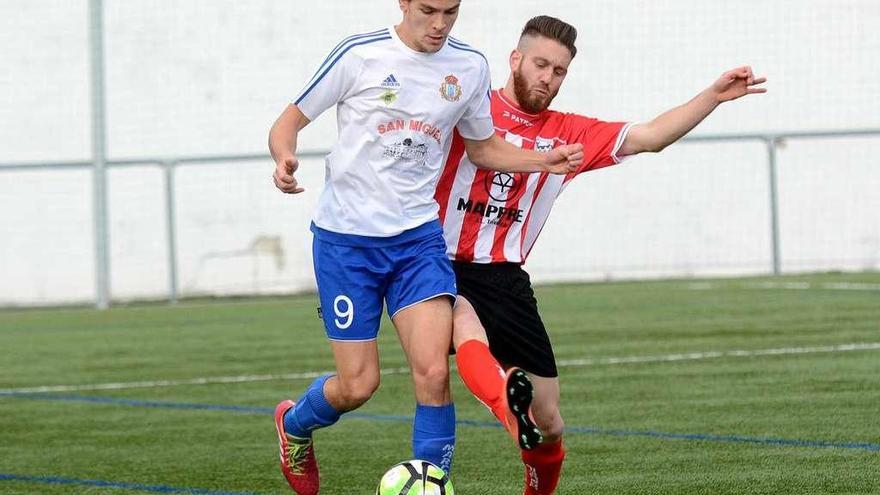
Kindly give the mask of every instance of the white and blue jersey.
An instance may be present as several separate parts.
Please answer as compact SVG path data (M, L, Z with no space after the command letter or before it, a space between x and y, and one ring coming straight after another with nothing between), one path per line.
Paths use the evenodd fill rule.
M436 53L417 52L405 45L392 27L349 37L334 49L293 102L311 121L333 105L337 106L338 140L325 162L325 186L313 218L315 226L332 232L380 237L393 236L438 218L438 208L433 197L438 177L449 149L454 127L466 139L485 140L494 133L489 101L490 79L487 61L480 53L460 42L450 40Z
M337 106L338 140L325 161L325 185L313 218L315 270L325 327L331 340L364 341L376 339L384 299L390 315L427 299L445 295L455 297L455 279L445 251L434 192L455 128L465 139L486 140L494 134L489 98L490 80L487 62L479 52L450 38L437 53L421 53L406 46L392 27L346 38L330 54L293 102L311 121L333 105Z

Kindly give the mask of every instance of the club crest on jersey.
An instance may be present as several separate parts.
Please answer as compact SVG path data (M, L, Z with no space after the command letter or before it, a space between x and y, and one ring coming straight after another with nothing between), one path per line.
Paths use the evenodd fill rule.
M534 150L538 152L545 153L550 151L553 149L554 139L550 139L542 138L538 137L535 142L535 146Z
M457 77L453 75L447 75L440 87L440 94L446 101L455 102L459 100L462 94L462 88Z

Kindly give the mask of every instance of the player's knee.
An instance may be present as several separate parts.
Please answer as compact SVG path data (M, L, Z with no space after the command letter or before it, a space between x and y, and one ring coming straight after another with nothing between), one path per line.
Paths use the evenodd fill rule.
M561 438L564 430L564 422L558 408L547 408L533 409L532 414L536 424L543 434L545 442L554 442Z
M488 343L485 331L475 311L469 302L463 298L459 296L453 315L453 344L456 349L462 344L470 340L478 340L484 343Z
M415 380L420 383L427 385L434 385L447 382L449 374L449 369L446 363L432 363L430 364L421 366L413 370Z
M413 379L416 387L431 396L445 394L448 388L449 373L449 369L446 364L441 362L422 366L413 369Z
M350 408L356 408L368 401L379 387L379 377L366 376L362 376L354 379L349 379L340 383L340 390L344 400Z

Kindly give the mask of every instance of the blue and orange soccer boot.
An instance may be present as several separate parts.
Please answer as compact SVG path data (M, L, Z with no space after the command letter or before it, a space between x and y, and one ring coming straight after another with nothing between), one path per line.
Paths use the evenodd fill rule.
M521 450L531 450L538 446L543 440L543 435L531 416L530 409L534 394L533 386L528 376L521 368L511 367L506 373L504 382L505 388L502 398L505 402L506 408L506 416L505 427L518 444Z
M284 431L283 420L285 413L294 407L295 403L289 399L277 404L274 415L277 435L279 440L281 470L291 488L298 495L317 495L319 491L319 473L312 438L304 438L291 435Z

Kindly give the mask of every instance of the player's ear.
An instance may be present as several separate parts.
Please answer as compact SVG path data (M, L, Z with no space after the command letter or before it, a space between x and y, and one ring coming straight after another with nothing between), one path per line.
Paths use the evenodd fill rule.
M509 65L511 70L517 71L522 61L523 54L519 50L513 49L509 57Z
M399 6L400 10L405 14L407 10L410 2L410 0L398 0L399 2Z

